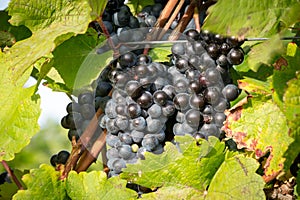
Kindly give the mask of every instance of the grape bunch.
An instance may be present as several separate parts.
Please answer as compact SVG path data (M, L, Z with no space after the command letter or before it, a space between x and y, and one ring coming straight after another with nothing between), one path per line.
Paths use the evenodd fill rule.
M109 81L104 84L110 84L113 90L112 97L107 103L99 122L100 127L107 130L107 136L106 141L110 148L107 153L108 163L111 175L119 174L127 163L134 163L139 159L143 159L146 151L158 154L163 152L164 143L173 139L174 135L182 135L189 134L197 138L207 138L211 136L222 138L222 127L226 117L224 111L229 108L230 102L236 99L241 91L233 84L228 69L243 62L244 54L240 46L242 42L233 37L227 38L204 31L199 33L195 30L190 30L186 32L187 42L180 41L172 46L172 58L169 65L153 62L149 56L143 54L137 55L132 52L125 53L116 60L113 69L106 73ZM102 88L103 80L100 80L97 89Z

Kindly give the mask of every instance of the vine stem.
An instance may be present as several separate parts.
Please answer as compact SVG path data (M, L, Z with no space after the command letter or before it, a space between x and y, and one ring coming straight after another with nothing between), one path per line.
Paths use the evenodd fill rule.
M178 1L179 0L169 0L164 8L161 13L154 27L151 32L147 34L146 41L150 41L157 38L158 35L161 27L162 29L163 27L168 20L168 19L172 12L174 7L175 7ZM146 46L144 49L143 55L144 54L148 54L150 46L146 45Z
M175 19L180 11L185 1L186 0L180 0L178 5L176 7L170 18L163 28L163 29L160 34L158 38L159 41L168 30Z
M68 159L65 165L64 171L60 177L61 180L66 178L67 177L69 172L74 169L77 168L77 169L82 167L79 166L75 166L80 158L83 154L87 154L88 149L87 148L89 144L89 143L96 131L98 127L98 119L103 113L103 109L99 108L92 119L91 120L89 124L80 137L77 142L73 138L72 143L72 150ZM105 145L106 134L102 132L103 137L101 137L102 142L104 142L103 146L104 145ZM112 89L108 95L108 96L112 96ZM84 160L79 163L85 163ZM84 155L83 158L87 156L85 155ZM98 155L94 158L95 159Z
M169 40L177 40L180 36L180 35L184 30L189 22L193 16L196 5L195 1L192 1L189 6L188 8L181 19L176 27L172 32L168 39Z
M24 190L24 189L21 183L15 175L14 173L9 166L5 160L3 160L1 161L3 166L8 173L12 179L14 183L15 183L19 190Z

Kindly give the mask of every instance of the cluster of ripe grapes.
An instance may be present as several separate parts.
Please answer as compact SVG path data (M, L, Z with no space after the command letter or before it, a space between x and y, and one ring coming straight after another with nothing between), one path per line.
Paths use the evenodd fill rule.
M225 38L220 35L210 33L206 31L198 32L192 29L185 33L187 40L180 40L172 46L172 53L170 63L163 63L153 62L150 56L142 54L138 55L132 52L128 52L120 56L106 67L96 81L97 85L94 91L80 94L77 101L71 102L67 107L68 114L62 118L61 123L63 127L69 129L68 136L71 141L73 138L78 139L89 123L96 110L100 108L105 112L99 118L99 129L108 131L106 141L110 147L107 152L108 164L111 176L119 174L127 163L134 163L139 159L144 159L144 152L148 151L157 154L162 153L165 141L172 141L174 135L182 135L189 134L197 138L207 138L212 135L221 139L223 135L222 127L226 117L224 111L229 108L230 102L236 99L241 91L233 84L228 69L243 62L244 54L240 46L242 42L232 37ZM51 157L51 165L65 164L69 152L63 151Z

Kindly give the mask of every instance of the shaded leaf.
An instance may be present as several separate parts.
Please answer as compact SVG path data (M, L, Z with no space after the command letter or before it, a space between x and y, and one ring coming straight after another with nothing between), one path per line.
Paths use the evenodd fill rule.
M237 2L230 0L218 0L217 3L208 10L209 14L204 24L203 28L224 35L234 35L250 37L268 37L280 31L278 30L287 29L300 19L299 13L300 7L299 1L295 0L265 0L263 3L255 0L245 0Z
M276 58L277 56L278 58L281 53L283 53L285 48L284 47L279 35L274 35L268 40L254 46L249 53L249 58L248 56L247 62L249 66L250 69L256 72L259 68L263 64L270 66Z
M257 168L259 167L259 163L253 158L245 157L242 155L238 155L225 160L222 164L212 180L210 185L208 189L208 193L205 199L209 200L220 199L224 200L243 199L265 199L265 195L263 190L264 186L264 182L262 178L256 172Z
M249 99L248 103L233 110L231 112L227 117L225 127L226 135L234 139L238 146L238 148L245 148L250 151L254 151L256 156L260 157L266 154L270 150L270 154L264 167L266 177L282 170L284 160L283 155L293 140L288 133L288 127L286 118L280 109L270 100L267 101L260 97L257 98Z
M53 53L54 57L54 61L53 65L60 75L69 89L74 87L78 89L91 83L100 73L102 69L109 63L106 61L112 57L112 53L113 52L109 51L103 54L97 54L96 52L97 48L96 47L99 43L103 42L105 38L101 37L99 41L96 33L93 29L89 29L87 33L80 35L75 36L66 41L56 48Z
M288 123L289 127L290 136L294 138L295 140L289 147L288 151L286 152L284 157L286 158L285 167L286 170L288 170L293 161L297 156L300 151L300 145L299 147L300 139L300 93L299 89L300 85L300 74L298 73L297 72L297 77L293 79L290 80L287 84L287 88L285 93L283 97L285 114L289 121Z
M72 199L82 199L89 200L87 199L94 200L94 199L109 200L113 199L124 200L134 199L138 196L136 192L125 187L127 182L125 180L121 180L118 176L107 179L106 173L102 171L93 171L89 173L85 172L78 173L71 171L66 181L66 189L68 196Z
M197 147L195 140L190 136L178 136L174 139L179 143L180 153L176 146L168 142L166 143L165 152L160 155L151 154L146 152L145 154L146 160L139 160L137 164L127 165L120 177L127 179L127 180L141 185L146 187L153 188L164 186L165 187L178 187L188 189L185 191L193 191L198 190L199 192L203 192L209 184L215 173L224 159L225 154L224 153L225 144L214 137L209 137L209 141L201 140L201 145Z
M40 199L51 200L59 200L68 199L65 190L65 184L63 181L59 180L60 173L57 171L52 167L48 165L42 164L39 169L35 169L31 170L29 174L24 175L22 180L23 180L27 187L27 189L25 190L19 190L13 197L14 200L19 200L17 199L24 200Z
M282 107L283 97L286 90L288 86L287 85L288 81L296 77L296 71L300 71L300 64L299 66L300 60L300 52L298 51L297 51L295 56L294 57L286 56L282 57L276 62L279 67L280 65L280 70L274 70L272 85L273 90L275 91L273 95L275 102L281 107ZM284 59L285 61L284 62L280 61L280 60ZM282 65L284 64L288 64L286 66Z
M31 32L28 28L23 25L19 26L15 26L11 25L8 21L10 18L7 11L0 11L0 30L2 33L3 35L3 32L8 34L10 35L10 39L14 41L13 42L19 41L27 38L31 36ZM0 46L2 46L1 43L1 35L0 38Z

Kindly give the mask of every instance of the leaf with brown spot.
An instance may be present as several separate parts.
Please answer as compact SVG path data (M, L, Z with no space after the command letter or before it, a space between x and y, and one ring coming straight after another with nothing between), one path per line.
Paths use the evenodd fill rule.
M237 144L239 148L245 148L250 151L254 151L257 157L261 157L270 151L270 155L264 167L265 171L265 175L269 176L282 170L284 160L283 156L289 145L293 140L288 133L287 119L277 105L270 100L265 100L261 97L256 97L254 98L248 99L248 103L231 111L228 115L225 125L225 131L227 136L232 138Z

